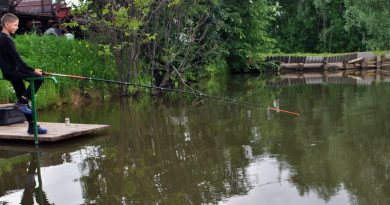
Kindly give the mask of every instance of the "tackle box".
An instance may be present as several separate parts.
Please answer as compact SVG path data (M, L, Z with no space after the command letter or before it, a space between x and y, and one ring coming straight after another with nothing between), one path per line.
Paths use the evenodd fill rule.
M13 108L13 104L0 104L0 125L7 125L24 122L26 120L24 114L18 110L16 110Z

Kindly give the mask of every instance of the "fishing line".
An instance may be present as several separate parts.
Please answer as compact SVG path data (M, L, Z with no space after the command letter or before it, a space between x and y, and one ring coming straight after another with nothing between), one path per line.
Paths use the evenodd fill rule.
M182 94L193 95L199 97L209 98L219 100L225 102L243 106L252 107L258 107L258 105L251 103L244 102L240 102L237 100L232 98L228 98L219 96L209 95L195 89L191 88L192 92L187 91L179 89L175 89L162 87L147 85L143 84L139 84L108 79L96 78L80 76L63 74L47 72L43 72L44 75L50 76L54 76L63 77L81 80L95 81L100 82L110 83L130 86L150 89L154 89L162 91L175 92ZM298 113L285 110L274 107L267 107L267 109L272 110L279 112L280 112L293 116L300 116L300 114Z

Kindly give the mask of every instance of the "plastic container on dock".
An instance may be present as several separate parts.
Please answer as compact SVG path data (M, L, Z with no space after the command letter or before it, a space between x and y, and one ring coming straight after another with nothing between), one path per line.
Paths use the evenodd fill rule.
M13 108L13 104L2 104L4 105L0 105L0 125L7 125L24 122L26 120L24 114L21 112Z

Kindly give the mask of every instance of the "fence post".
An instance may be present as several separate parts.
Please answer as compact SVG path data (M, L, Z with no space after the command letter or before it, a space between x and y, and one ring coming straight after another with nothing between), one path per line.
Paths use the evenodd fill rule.
M381 69L381 55L378 55L376 59L376 69L379 70Z

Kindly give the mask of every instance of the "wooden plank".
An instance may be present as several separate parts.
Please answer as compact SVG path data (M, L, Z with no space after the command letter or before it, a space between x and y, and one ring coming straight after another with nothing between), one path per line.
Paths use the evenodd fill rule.
M305 60L305 64L312 63L320 63L324 62L324 57L320 56L307 56Z
M9 103L5 104L0 104L0 108L4 108L13 107L14 103Z
M72 124L68 126L63 123L56 123L40 122L39 124L43 127L48 128L48 133L43 135L39 135L39 141L43 141L52 142L82 136L88 135L99 134L103 133L107 131L109 127L108 125L84 124ZM33 135L27 134L27 123L21 123L5 126L0 126L0 139L13 140L18 140L33 141L34 139Z
M89 137L84 137L74 138L71 140L61 141L61 143L42 144L39 146L39 150L41 153L60 152L71 152L76 151L79 147L84 145L87 144L95 144L102 141L107 141L111 139L110 135L101 134L103 135L96 135ZM0 150L9 150L23 152L35 152L37 151L35 146L31 146L31 144L29 143L21 143L17 141L8 141L2 140L0 143Z
M328 70L328 63L329 62L325 61L323 63L322 69L324 70Z
M293 63L285 64L287 63L283 63L279 66L284 69L302 69L302 64L300 63ZM324 64L322 63L311 63L309 64L303 64L303 68L306 69L322 69ZM332 69L343 69L343 63L327 63L327 68Z
M343 60L343 68L346 70L348 70L348 63L346 59L344 62Z
M357 57L360 58L362 58L360 57L367 59L365 60L370 60L375 58L375 55L371 52L358 52L358 53Z
M31 13L50 12L52 11L52 5L53 1L51 0L23 0L17 5L16 9L17 11L21 11Z
M362 61L364 58L365 57L362 57L348 61L349 64L356 63Z

